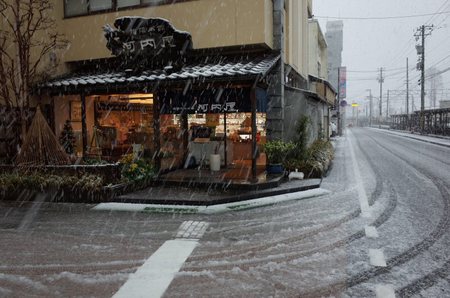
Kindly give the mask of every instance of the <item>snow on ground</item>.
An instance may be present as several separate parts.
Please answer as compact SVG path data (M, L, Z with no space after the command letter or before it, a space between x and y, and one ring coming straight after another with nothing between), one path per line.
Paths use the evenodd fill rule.
M449 189L450 173L445 165L450 155L450 149L371 130L352 129L352 133L335 141L337 150L333 168L321 185L331 192L320 197L288 201L258 208L217 214L158 214L135 212L87 212L91 206L68 212L69 208L61 207L56 211L45 204L27 229L18 234L15 230L0 230L0 251L0 296L13 290L20 294L33 293L37 295L70 296L76 293L81 296L111 297L125 283L128 273L134 272L168 240L174 239L181 224L186 221L208 222L208 228L196 248L173 279L165 293L165 297L208 296L220 297L243 296L297 296L373 297L386 285L397 291L409 286L434 272L441 272L444 265L449 259L450 233L445 221L448 211L444 202L445 189ZM424 289L415 291L415 296L432 297L449 297L448 271L446 275L430 278ZM347 138L351 138L361 181L368 198L371 217L361 217L355 175ZM370 259L370 250L382 250L388 271L379 272ZM7 214L19 222L25 213L18 209ZM366 226L376 228L378 238L366 237ZM20 292L20 285L26 286L28 292ZM0 219L6 211L1 207ZM68 255L67 248L73 248Z

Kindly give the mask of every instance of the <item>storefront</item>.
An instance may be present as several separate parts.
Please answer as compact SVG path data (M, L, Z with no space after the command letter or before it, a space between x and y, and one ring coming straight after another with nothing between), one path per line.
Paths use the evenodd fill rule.
M211 155L220 155L220 167L250 166L254 155L257 160L260 166L265 166L265 160L261 147L266 141L266 115L267 97L264 89L256 89L254 93L256 103L255 120L255 136L256 150L254 154L253 143L251 92L249 88L217 88L213 90L193 91L182 97L175 93L165 92L160 96L161 150L163 156L176 156L176 162L178 167L192 167L211 166Z
M161 170L195 167L209 167L213 158L222 168L240 166L250 168L254 178L257 165L264 167L265 159L261 149L266 137L266 122L268 75L280 58L280 54L264 51L240 54L197 53L192 50L185 52L177 51L177 46L186 49L186 44L179 40L180 33L167 36L167 31L156 32L148 19L144 31L146 37L143 41L142 36L132 44L128 42L120 47L119 55L133 55L127 61L135 63L137 57L151 57L146 63L139 64L132 70L123 70L126 65L112 72L105 64L105 70L83 75L72 75L47 82L39 87L39 92L52 98L55 108L56 134L60 133L62 124L67 120L72 121L75 130L79 132L78 154L85 156L100 156L105 159L117 160L121 155L134 152L153 158ZM171 55L160 57L170 62L164 63L152 56L159 44L159 53L169 47ZM158 28L170 25L161 19L156 19ZM191 43L189 34L183 32L181 36ZM116 45L108 43L113 53L117 51ZM152 50L148 53L143 53L150 44ZM139 55L131 53L140 47ZM154 41L149 42L149 33Z
M100 158L114 162L124 154L133 152L133 144L135 152L137 149L142 153L152 149L153 127L153 94L115 94L89 95L84 97L84 105L80 96L75 95L57 96L52 97L55 123L55 133L58 137L63 134L64 126L68 120L73 130L75 139L75 154L79 156ZM83 134L83 126L85 126L85 134Z

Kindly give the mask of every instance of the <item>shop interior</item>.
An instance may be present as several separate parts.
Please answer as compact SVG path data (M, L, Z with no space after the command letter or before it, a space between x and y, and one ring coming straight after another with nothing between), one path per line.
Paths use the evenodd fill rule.
M175 167L210 167L210 159L212 154L220 155L220 167L234 168L251 167L252 151L251 113L234 113L220 114L216 113L214 114L192 114L188 115L188 126L189 134L188 153L185 159L183 159L183 143L181 123L181 116L170 114L161 115L161 149L164 157L172 158L170 166ZM265 129L266 117L266 113L257 113L257 137L256 139L259 152L263 151L261 147L266 141ZM266 165L265 153L258 153L257 165L262 167ZM170 165L165 164L163 158L162 169L166 168ZM224 141L226 138L226 145Z
M211 155L219 156L219 168L251 168L252 158L252 145L251 112L229 112L227 113L196 113L187 115L188 139L187 152L184 147L184 132L182 128L182 116L178 114L160 114L160 131L161 169L166 170L182 168L210 168ZM87 99L93 103L93 114L88 113L88 118L93 118L93 127L88 127L88 156L100 156L104 160L116 161L126 154L133 153L143 154L148 157L152 157L155 150L153 120L153 94L112 94L91 96ZM258 149L257 160L257 167L265 168L266 162L266 157L261 147L266 141L265 127L266 123L266 113L257 112L256 117L256 124L257 128L256 141Z
M116 160L125 154L134 152L138 154L144 154L146 150L150 153L153 149L152 145L153 135L153 94L130 94L120 95L94 96L94 127L90 137L88 149L91 155L100 155L106 159Z

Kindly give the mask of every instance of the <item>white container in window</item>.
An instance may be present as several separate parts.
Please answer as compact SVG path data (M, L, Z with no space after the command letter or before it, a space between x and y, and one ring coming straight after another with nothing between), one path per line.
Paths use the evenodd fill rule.
M220 164L221 160L220 158L220 154L211 154L210 157L210 167L211 171L219 171L220 169Z

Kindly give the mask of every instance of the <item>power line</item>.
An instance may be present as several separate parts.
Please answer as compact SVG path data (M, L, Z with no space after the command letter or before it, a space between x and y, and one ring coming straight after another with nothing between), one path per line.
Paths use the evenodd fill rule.
M441 11L450 0L446 0L439 8L437 11L437 13ZM431 24L431 23L436 16L438 14L434 14L431 18L426 21L425 24Z
M439 71L435 73L429 75L424 78L428 79L433 78L438 76L449 71L450 71L450 67L447 68L441 71Z
M347 68L347 72L356 73L379 73L379 70L348 70ZM383 68L383 70L388 72L393 71L403 70L406 68L404 67L400 67L396 68Z
M447 56L443 58L437 62L432 65L433 66L427 67L429 68L433 67L439 64L443 61L449 58L450 56L450 55L447 55Z
M445 14L449 14L450 12L450 11L445 11L441 12L438 12L425 14L409 15L398 16L370 17L346 17L326 16L315 16L313 17L320 18L330 19L351 20L375 20L396 19L413 18L417 17L432 16Z

